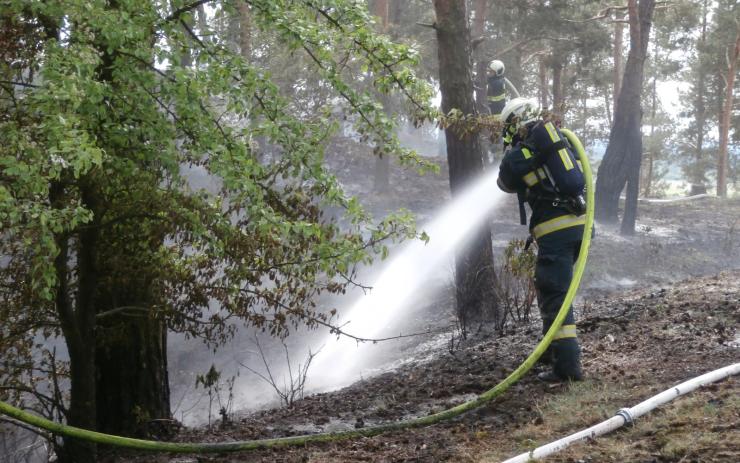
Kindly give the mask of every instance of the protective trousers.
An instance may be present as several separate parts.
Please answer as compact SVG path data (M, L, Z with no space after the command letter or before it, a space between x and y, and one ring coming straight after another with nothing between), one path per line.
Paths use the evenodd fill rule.
M557 315L570 285L573 274L573 266L579 252L583 233L583 225L572 227L547 234L537 239L538 253L535 274L535 285L537 292L538 303L543 321L543 334L549 329ZM572 308L569 306L567 315L560 329L556 334L549 350L554 375L562 379L580 380L582 376L580 361L580 348L577 338L575 320Z

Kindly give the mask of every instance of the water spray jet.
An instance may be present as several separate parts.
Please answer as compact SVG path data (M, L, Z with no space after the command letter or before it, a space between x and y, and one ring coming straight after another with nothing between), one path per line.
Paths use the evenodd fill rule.
M360 297L346 313L346 330L362 338L385 338L399 315L408 310L413 302L413 297L430 277L452 258L454 251L466 242L490 215L506 194L496 186L499 171L495 169L483 175L458 194L435 218L422 227L429 237L428 243L418 240L406 244L396 257L392 259L373 283L372 288L367 294ZM332 334L324 342L324 346L312 365L309 381L313 388L336 388L358 379L363 368L363 364L375 344L369 343L357 344L356 340L343 336L338 338Z

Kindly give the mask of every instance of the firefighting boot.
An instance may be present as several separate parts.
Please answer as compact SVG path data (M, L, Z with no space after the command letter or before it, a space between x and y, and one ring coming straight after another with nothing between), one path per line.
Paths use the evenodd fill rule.
M580 360L580 347L577 338L567 338L554 341L551 345L553 356L552 370L538 375L538 379L548 382L577 381L581 381L583 377Z

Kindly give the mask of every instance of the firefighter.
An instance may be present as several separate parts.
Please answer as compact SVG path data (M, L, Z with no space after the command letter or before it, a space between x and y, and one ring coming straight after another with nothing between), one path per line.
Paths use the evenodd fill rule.
M535 273L535 284L538 302L543 322L543 334L550 328L563 302L573 275L573 265L578 256L585 223L584 209L579 208L578 200L563 194L557 189L558 175L582 175L579 163L567 144L567 140L552 123L541 120L539 104L536 100L515 97L502 109L501 116L505 134L511 147L505 154L500 166L498 185L504 192L515 193L519 196L522 222L527 223L523 203L528 203L532 211L530 219L530 240L536 241L538 249ZM566 381L578 381L582 379L580 358L581 354L572 307L570 307L562 326L541 361L552 366L550 370L537 376L541 379L549 382ZM554 162L563 163L563 169L558 170L556 165L544 161L546 154L553 154ZM549 144L541 144L542 134L546 134ZM567 178L560 183L566 183L573 178Z
M505 68L504 63L499 60L494 60L490 63L487 81L487 98L490 114L495 115L500 115L506 103L505 80L504 76Z

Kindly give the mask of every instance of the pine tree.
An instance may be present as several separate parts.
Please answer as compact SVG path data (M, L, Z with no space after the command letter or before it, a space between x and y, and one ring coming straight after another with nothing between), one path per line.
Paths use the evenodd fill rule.
M628 13L630 29L630 49L626 63L608 146L599 170L596 185L596 205L597 217L606 222L616 222L620 193L627 184L627 197L621 231L625 234L633 234L636 217L637 197L639 190L639 172L642 154L642 119L641 98L644 70L650 31L655 4L654 0L630 0Z
M477 115L472 74L472 50L466 0L434 0L436 19L435 25L438 47L440 88L442 95L442 113L450 115L454 112L465 115ZM455 280L458 317L464 333L475 323L487 320L498 320L498 302L493 289L495 285L495 275L493 271L493 255L490 225L480 228L464 249L457 251L455 259ZM451 192L454 198L467 183L483 171L483 155L479 136L465 136L455 125L445 128Z

